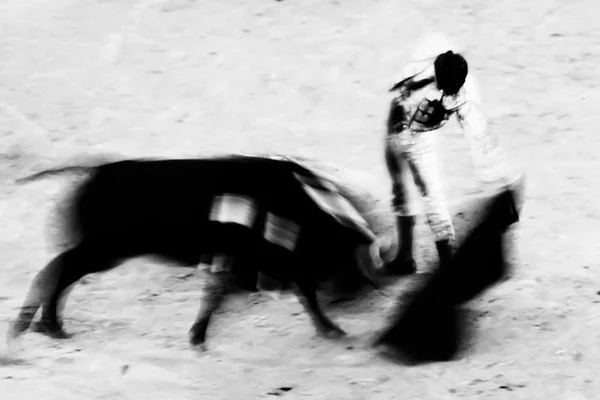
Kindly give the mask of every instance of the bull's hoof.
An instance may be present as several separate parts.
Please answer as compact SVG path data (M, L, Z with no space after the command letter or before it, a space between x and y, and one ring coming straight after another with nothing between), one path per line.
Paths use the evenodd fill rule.
M321 332L322 335L328 339L337 340L344 338L348 335L341 328L337 327L332 327L328 329L323 329Z
M23 327L24 324L21 321L17 320L10 325L8 330L6 334L5 341L8 350L12 349L17 340L27 329L27 327Z
M196 334L192 332L190 332L189 341L190 346L193 351L199 354L205 353L207 351L207 347L204 334Z
M192 350L197 353L200 354L207 352L207 346L205 342L197 343L192 343L192 341L190 341L190 345Z
M189 334L189 343L193 350L197 352L206 352L206 329L208 322L206 321L201 321L194 324L190 330L188 336Z
M189 337L189 342L191 346L196 346L205 343L205 336L206 335L193 332L190 332Z
M48 321L40 320L33 324L33 331L43 334L54 339L68 339L73 337L73 334L69 334L65 332L61 325L56 321Z
M17 338L23 334L28 328L30 324L25 322L20 319L18 319L11 324L7 332L7 337L6 335L7 342L9 342Z

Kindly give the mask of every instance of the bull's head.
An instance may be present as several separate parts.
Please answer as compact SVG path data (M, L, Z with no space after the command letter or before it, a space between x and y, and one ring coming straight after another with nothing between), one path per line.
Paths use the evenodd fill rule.
M356 265L358 269L359 275L375 288L379 288L379 284L377 282L377 273L382 267L385 264L380 255L380 244L378 240L374 240L371 244L360 244L356 246L355 255Z

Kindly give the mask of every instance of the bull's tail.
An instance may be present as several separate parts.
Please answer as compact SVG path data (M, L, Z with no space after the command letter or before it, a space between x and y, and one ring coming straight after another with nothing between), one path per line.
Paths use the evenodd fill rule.
M68 166L64 167L48 169L26 176L16 179L15 182L17 184L24 184L38 180L48 176L61 175L61 174L77 172L86 173L95 168L96 167L90 166Z
M81 153L73 156L68 159L63 161L59 164L52 167L15 180L15 184L24 184L38 180L49 176L53 176L71 173L88 174L92 172L99 167L108 164L120 161L128 158L116 154L108 153L103 153L89 154Z

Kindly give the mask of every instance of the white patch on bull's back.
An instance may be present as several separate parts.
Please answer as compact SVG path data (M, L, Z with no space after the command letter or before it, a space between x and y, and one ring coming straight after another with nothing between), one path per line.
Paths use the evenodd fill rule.
M196 269L198 272L202 272L209 271L211 267L211 264L207 264L207 263L202 262L198 264L197 263Z
M345 199L339 196L337 192L324 191L307 186L303 186L305 191L321 209L325 211L344 224L343 218L350 220L352 224L356 225L357 227L361 227L367 224L355 208Z
M225 255L221 254L214 254L209 261L202 261L196 265L196 271L201 273L208 272L212 273L231 272L231 267L233 260L229 257Z
M257 214L257 209L252 199L243 196L227 194L225 195L217 196L214 198L209 218L212 221L227 223L234 223L248 227L252 227Z
M264 233L264 238L271 243L281 246L291 251L294 251L300 231L299 225L294 222L273 214L269 212L267 213Z
M219 254L214 256L213 261L210 267L210 272L213 273L230 272L231 268L232 260L228 257L224 255Z

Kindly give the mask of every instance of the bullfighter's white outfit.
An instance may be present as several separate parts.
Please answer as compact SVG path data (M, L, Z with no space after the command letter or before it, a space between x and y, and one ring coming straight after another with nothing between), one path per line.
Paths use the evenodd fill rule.
M436 130L444 126L452 115L456 116L470 145L473 161L482 180L486 182L498 182L509 179L504 152L497 142L497 138L487 130L487 120L480 108L480 100L474 78L469 74L462 88L454 95L446 95L435 85L434 56L411 62L404 70L404 79L392 88L395 96L391 103L388 120L385 151L386 161L393 183L393 206L397 216L415 216L417 212L415 201L410 195L409 185L415 184L424 201L424 210L429 225L437 241L454 240L454 229L446 206L439 176L434 144Z

